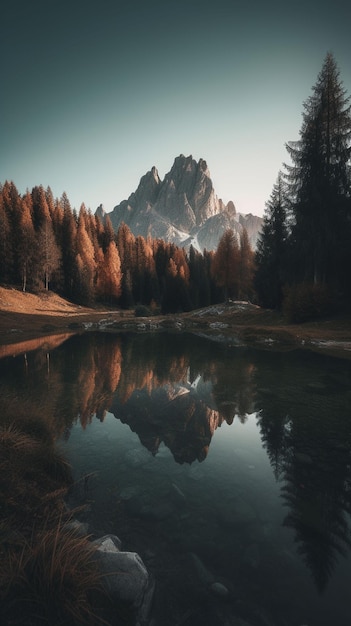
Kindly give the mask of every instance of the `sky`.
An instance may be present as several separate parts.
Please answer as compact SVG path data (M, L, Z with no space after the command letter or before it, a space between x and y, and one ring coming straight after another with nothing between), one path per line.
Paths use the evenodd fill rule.
M304 101L310 96L327 53L333 52L346 93L351 96L351 4L344 1L297 0L285 4L274 0L94 0L6 0L2 3L0 35L0 183L12 180L21 194L36 185L50 186L56 198L67 192L72 207L78 210L82 202L94 212L101 203L107 213L136 190L142 176L155 165L162 180L180 154L206 160L217 196L225 202L232 200L238 212L262 215L282 165L289 159L285 146L286 142L299 139Z

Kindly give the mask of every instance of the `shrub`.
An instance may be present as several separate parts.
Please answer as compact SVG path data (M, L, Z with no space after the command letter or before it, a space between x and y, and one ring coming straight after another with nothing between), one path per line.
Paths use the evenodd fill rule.
M152 299L150 303L151 314L155 315L159 315L161 311L160 307L154 299Z
M153 313L151 310L151 309L144 305L137 305L135 309L135 317L149 317L153 315Z
M328 314L332 311L332 299L329 290L325 285L306 283L301 283L296 285L290 286L284 289L283 307L282 307L284 315L290 323L299 323L314 319L318 319Z

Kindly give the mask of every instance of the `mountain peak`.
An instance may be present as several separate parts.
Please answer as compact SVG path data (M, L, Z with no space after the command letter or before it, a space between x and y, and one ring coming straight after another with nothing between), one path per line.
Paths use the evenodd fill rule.
M179 245L187 246L196 241L197 247L202 251L216 249L219 240L225 230L231 228L236 232L240 233L243 227L236 214L235 204L231 201L226 205L216 195L206 161L201 158L198 162L190 155L181 154L176 157L170 170L162 182L155 166L141 178L136 191L114 208L109 216L116 232L122 222L126 223L134 234L146 237L161 238ZM252 245L256 244L257 232L253 229L249 234ZM261 227L255 221L255 226Z

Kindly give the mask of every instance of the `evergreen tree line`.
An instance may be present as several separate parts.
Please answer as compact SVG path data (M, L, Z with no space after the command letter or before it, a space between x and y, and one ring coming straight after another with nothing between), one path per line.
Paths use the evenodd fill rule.
M250 298L252 294L254 256L245 229L239 238L230 230L225 232L216 251L206 251L202 254L192 247L187 254L183 248L159 239L146 239L141 236L134 236L126 224L121 224L116 234L108 217L103 222L82 204L78 214L72 208L65 192L59 200L54 198L51 189L38 186L20 196L14 183L6 181L0 188L0 284L20 285L23 291L52 290L76 303L90 305L98 302L130 308L141 304L163 313L185 311L220 302L229 297Z
M298 141L286 143L286 147L291 163L283 165L266 206L263 225L257 246L255 284L259 303L266 307L275 308L285 307L295 321L321 313L333 302L348 303L351 297L350 265L351 255L351 108L340 78L338 67L332 54L328 53L311 95L304 103L302 124Z

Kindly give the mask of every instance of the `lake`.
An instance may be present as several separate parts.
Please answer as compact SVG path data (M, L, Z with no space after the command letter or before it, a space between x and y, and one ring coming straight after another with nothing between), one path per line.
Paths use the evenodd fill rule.
M41 342L39 347L23 353L17 346L14 355L0 359L0 409L48 417L54 424L57 444L72 464L75 484L69 499L70 506L87 505L79 516L95 537L113 532L121 538L123 550L138 551L156 582L153 622L156 626L348 626L351 622L350 582L351 578L351 361L305 351L282 352L231 347L191 335L171 333L117 334L100 332L75 335L53 344Z

